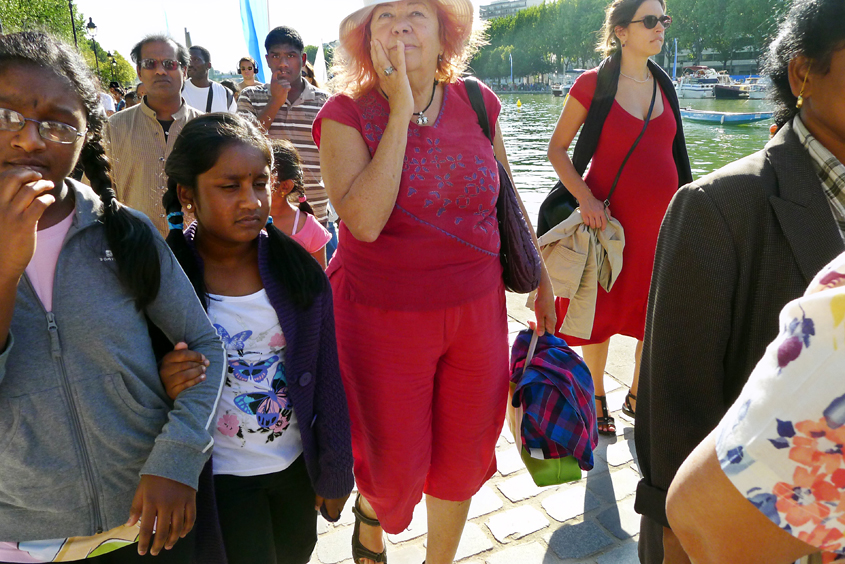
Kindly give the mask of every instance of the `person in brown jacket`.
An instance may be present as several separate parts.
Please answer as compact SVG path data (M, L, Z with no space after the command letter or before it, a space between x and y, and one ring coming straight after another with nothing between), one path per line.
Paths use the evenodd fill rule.
M665 510L667 490L684 458L713 430L737 396L768 345L778 333L778 314L786 303L800 296L817 272L845 249L845 173L845 102L843 96L843 7L841 0L797 0L770 49L765 72L772 78L780 130L763 150L731 164L681 189L670 205L659 236L647 318L635 439L643 478L637 490L636 510L643 515L639 545L641 563L654 563L667 562L685 562L686 556L669 528Z

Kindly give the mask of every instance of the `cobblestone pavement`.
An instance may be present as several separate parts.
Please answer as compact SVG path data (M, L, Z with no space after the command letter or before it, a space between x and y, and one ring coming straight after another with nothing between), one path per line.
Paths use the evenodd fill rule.
M469 515L455 561L467 564L636 564L639 517L633 509L635 488L639 479L632 423L620 410L632 378L635 340L624 337L613 337L605 380L608 404L617 423L617 437L600 436L600 443L595 452L595 467L577 482L542 489L535 485L520 459L510 432L505 428L497 444L498 472L482 488L472 500ZM339 523L331 525L319 517L317 546L310 564L352 564L350 547L353 519L350 499ZM422 502L416 509L410 527L399 535L388 535L389 564L421 564L425 557L426 507ZM508 294L509 329L511 341L532 313L523 306L524 297Z

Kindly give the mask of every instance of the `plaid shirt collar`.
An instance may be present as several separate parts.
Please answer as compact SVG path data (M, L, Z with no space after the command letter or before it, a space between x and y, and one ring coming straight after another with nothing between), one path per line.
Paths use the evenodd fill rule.
M797 114L793 122L793 127L801 143L810 154L815 169L818 175L843 238L845 241L845 166L811 134Z

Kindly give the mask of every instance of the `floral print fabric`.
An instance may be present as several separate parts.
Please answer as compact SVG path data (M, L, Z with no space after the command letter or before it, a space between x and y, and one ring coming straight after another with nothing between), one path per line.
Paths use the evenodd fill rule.
M780 316L780 333L755 369L740 396L719 425L716 450L723 471L737 489L774 523L797 538L822 550L824 563L845 561L845 376L845 257L843 253L816 276L803 297L786 305Z

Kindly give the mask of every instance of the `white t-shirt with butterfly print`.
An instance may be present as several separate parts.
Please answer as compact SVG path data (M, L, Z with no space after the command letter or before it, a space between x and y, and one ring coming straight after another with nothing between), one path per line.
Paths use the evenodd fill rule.
M228 371L216 415L214 434L213 468L215 474L246 476L267 474L283 470L293 463L303 450L297 421L287 394L284 359L285 341L277 315L269 301L264 289L248 296L228 296L210 295L208 315L223 341L228 360Z

